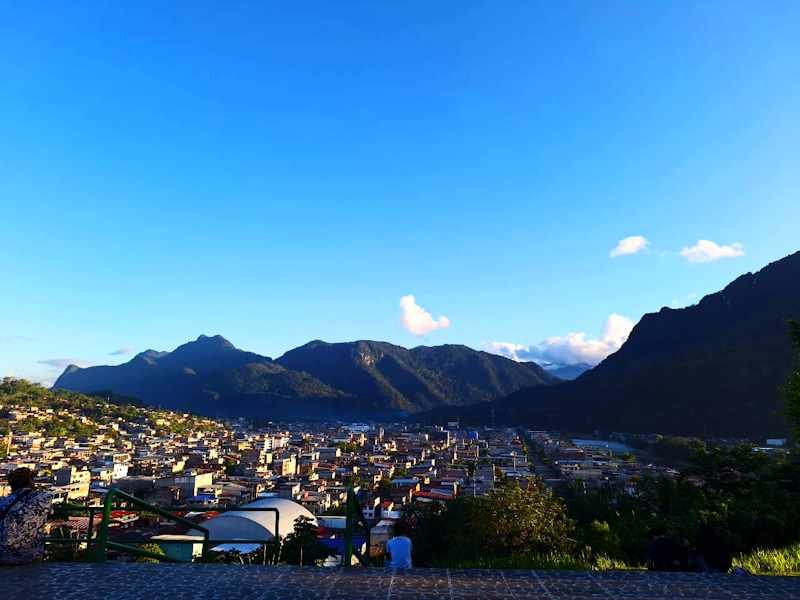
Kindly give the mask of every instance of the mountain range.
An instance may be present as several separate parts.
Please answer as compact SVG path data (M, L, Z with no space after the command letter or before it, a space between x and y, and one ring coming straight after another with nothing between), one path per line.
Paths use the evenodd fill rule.
M793 364L787 321L800 318L800 251L771 264L757 272L742 275L719 292L704 297L697 305L679 309L668 308L643 316L620 349L591 370L576 365L548 370L532 362L520 362L457 345L405 348L376 340L335 343L312 341L274 359L238 349L220 336L202 336L169 352L147 350L123 365L80 368L70 364L53 386L81 392L108 391L137 398L149 404L217 416L250 416L277 419L297 418L380 419L411 415L415 419L438 423L458 418L467 423L498 423L580 432L605 431L652 432L686 435L754 437L780 436L789 430L782 409L782 386Z
M317 340L291 350L276 360L237 348L222 336L202 336L169 352L146 350L122 365L81 368L70 364L55 383L53 387L88 393L106 391L133 397L152 405L216 416L244 416L274 419L311 418L345 418L374 419L391 418L444 406L460 406L493 400L527 387L554 384L561 381L534 363L519 363L499 356L457 345L405 348L384 342L364 341L329 343Z
M665 308L644 316L618 351L576 379L556 386L520 390L491 404L460 409L439 409L421 417L437 422L457 418L473 423L501 423L580 432L606 431L651 432L686 435L753 437L782 436L789 430L783 411L783 385L792 367L792 351L787 320L800 320L800 251L768 265L758 272L742 275L720 291L704 297L697 305L679 309Z

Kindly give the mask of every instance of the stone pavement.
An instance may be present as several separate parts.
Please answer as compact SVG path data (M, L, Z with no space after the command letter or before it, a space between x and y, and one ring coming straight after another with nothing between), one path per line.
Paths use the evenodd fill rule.
M655 600L702 599L781 599L800 598L800 578L735 576L681 573L488 570L416 569L400 572L374 568L332 569L281 566L277 567L211 564L155 564L110 562L105 564L75 563L48 563L18 567L0 567L0 599L103 600L141 599L210 600L237 598L280 599L335 599L354 598L459 600L463 598L498 599L542 598L546 600L604 598Z

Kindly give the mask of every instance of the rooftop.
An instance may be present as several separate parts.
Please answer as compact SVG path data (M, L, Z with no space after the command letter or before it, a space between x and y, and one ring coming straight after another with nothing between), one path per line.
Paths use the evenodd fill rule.
M102 598L131 599L164 597L169 590L169 597L182 599L235 598L318 598L322 599L371 598L459 599L466 598L496 599L541 598L554 600L564 598L611 598L659 600L689 598L720 599L782 599L800 596L800 578L735 576L681 573L625 572L461 570L448 569L415 569L399 572L376 568L330 569L310 567L282 567L206 564L158 564L109 562L104 564L78 563L48 563L19 567L0 567L4 588L14 592L15 597L60 600Z

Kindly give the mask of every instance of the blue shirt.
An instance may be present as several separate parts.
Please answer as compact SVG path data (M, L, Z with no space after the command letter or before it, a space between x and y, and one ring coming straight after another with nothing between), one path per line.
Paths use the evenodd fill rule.
M398 536L389 540L386 547L390 555L389 567L394 568L412 568L411 554L412 544L411 540L405 536Z

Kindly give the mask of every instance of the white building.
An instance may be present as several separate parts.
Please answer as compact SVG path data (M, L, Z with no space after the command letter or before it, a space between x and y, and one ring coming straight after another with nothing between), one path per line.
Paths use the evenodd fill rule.
M271 511L229 511L202 523L209 531L209 540L271 540L275 537L276 514ZM294 531L294 523L300 517L305 517L309 519L316 525L317 521L311 512L299 504L286 498L275 497L259 498L243 507L276 508L279 512L279 536L284 537ZM191 533L200 533L194 529Z

